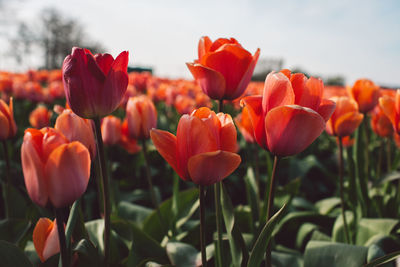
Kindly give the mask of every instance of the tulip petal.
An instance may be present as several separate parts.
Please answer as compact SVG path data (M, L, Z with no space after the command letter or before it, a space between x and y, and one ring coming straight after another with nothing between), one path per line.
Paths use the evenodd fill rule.
M209 51L212 44L212 43L211 39L207 36L204 36L200 38L198 46L198 58L200 61L202 57Z
M284 74L272 72L267 75L264 87L263 97L262 104L262 108L265 113L274 108L280 106L287 105L291 105L295 103L295 95L290 82L288 78Z
M243 77L249 68L249 67L253 60L253 56L249 52L238 45L234 44L225 44L213 53L210 53L203 57L201 63L206 66L222 74L225 79L226 85L225 93L224 94L224 98L229 99L234 99L233 96L237 95L241 95L245 88L239 88L239 84L240 84ZM247 84L242 83L242 86L246 86ZM244 78L248 80L248 77Z
M207 152L214 151L218 150L217 141L215 136L205 122L201 119L195 116L183 115L179 121L177 131L177 158L178 168L184 173L185 177L189 177L187 170L187 165L188 159L194 155Z
M329 119L332 115L335 110L336 106L336 104L334 101L327 99L323 99L320 105L316 111L320 114L325 121L328 121Z
M186 63L186 64L193 76L199 84L203 91L208 96L213 99L222 99L225 93L226 84L224 76L220 73L203 65L191 63Z
M305 149L321 134L325 127L325 121L318 113L311 109L295 105L283 106L277 107L269 111L265 118L265 129L267 136L268 147L271 153L278 156L288 156L300 153Z
M241 100L241 104L246 106L248 109L249 115L252 125L254 132L254 136L258 144L263 148L267 148L266 139L267 138L265 132L265 123L262 106L262 96L249 96L247 97L246 97Z
M58 235L58 230L56 220L56 218L53 223L52 221L53 226L48 234L47 238L46 239L43 251L43 259L46 260L56 254L60 252L60 247Z
M4 140L8 138L9 134L9 122L6 116L1 112L0 113L0 140Z
M235 127L233 123L232 117L228 114L220 113L218 113L217 116L221 123L220 135L219 137L220 143L219 148L224 151L232 152L236 152L237 150L237 132Z
M237 87L236 93L232 94L229 99L235 99L241 96L245 91L251 79L256 65L260 54L260 50L259 47L253 56L253 58L246 71L242 78Z
M129 58L129 53L126 51L122 51L117 57L112 64L110 69L107 75L103 90L103 94L98 96L99 104L100 107L104 107L102 112L98 115L102 117L107 115L116 109L119 105L126 91L128 84L128 78L127 69Z
M46 218L40 218L37 223L33 231L33 233L32 238L35 249L41 261L43 262L46 260L43 256L43 252L45 247L47 237L54 226L53 222L50 219Z
M48 178L48 183L49 197L52 204L57 208L64 207L71 204L81 196L86 190L90 175L90 154L86 147L79 142L76 141L71 143L62 145L55 149L50 155L45 167L45 171Z
M25 185L30 198L35 203L43 207L47 204L49 196L48 195L47 180L44 174L44 165L42 161L42 157L38 151L38 149L41 149L41 141L42 135L40 131L32 129L28 129L25 133L24 137L24 141L21 148L21 158L22 166L24 177ZM36 143L40 140L40 144Z
M335 135L341 137L347 136L352 134L358 127L362 121L364 116L362 113L354 112L350 112L348 113L343 115L338 118L337 119L335 123Z
M385 115L389 118L393 125L397 124L396 123L396 113L395 100L391 97L386 95L380 98L379 99L379 103L381 108Z
M313 110L317 110L320 105L322 97L323 91L324 86L322 80L311 77L308 80L305 75L301 73L296 73L291 76L291 81L294 93L295 93L295 104L313 109Z
M114 62L114 57L113 59L112 55L106 53L104 54L97 54L94 56L95 60L99 67L102 71L105 76L107 76L109 71L111 67L113 62Z
M187 180L187 178L182 171L178 168L177 157L177 141L176 136L166 131L155 129L150 130L150 136L155 147L160 154L171 166L175 171L182 179Z
M232 173L240 165L241 159L239 155L235 153L224 151L219 150L216 151L198 154L190 158L188 162L188 170L191 178L194 183L200 185L206 186L214 184L220 181Z

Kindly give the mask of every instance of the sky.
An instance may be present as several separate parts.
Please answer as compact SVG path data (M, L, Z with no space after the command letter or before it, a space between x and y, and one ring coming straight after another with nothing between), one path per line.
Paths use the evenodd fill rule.
M197 44L201 36L207 35L213 40L220 37L235 37L249 52L254 53L258 47L261 51L260 58L284 58L284 68L301 68L308 72L321 77L343 75L349 85L359 78L368 78L381 85L400 86L400 0L366 0L362 1L337 0L333 1L321 0L282 0L278 1L260 0L199 0L195 1L161 0L134 1L124 0L106 1L102 0L3 0L3 4L12 8L12 18L28 22L35 19L43 8L54 7L68 17L78 20L84 27L90 38L103 44L107 51L115 56L124 49L130 52L130 66L153 67L157 76L176 78L192 78L185 64L197 58ZM20 69L34 67L35 61L29 66L16 66L6 62L5 52L10 46L0 31L0 68Z

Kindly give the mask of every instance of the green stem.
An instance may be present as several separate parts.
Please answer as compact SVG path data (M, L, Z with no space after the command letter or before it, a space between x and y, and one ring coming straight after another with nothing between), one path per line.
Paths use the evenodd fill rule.
M62 209L56 208L55 211L56 220L58 235L59 239L60 251L61 257L62 267L69 267L69 258L67 250L65 233L64 226L63 214Z
M8 218L10 217L10 212L11 208L10 206L11 202L10 197L11 184L10 165L10 160L9 158L8 147L5 139L2 141L4 153L4 157L6 164L6 181L3 189L4 199L5 217Z
M273 203L275 191L275 183L276 179L275 178L276 174L276 170L280 159L278 156L274 156L274 161L273 168L270 181L270 187L268 193L267 217L267 222L272 216ZM271 239L268 243L266 251L266 258L265 265L266 267L270 267L272 266L271 253L272 249L271 244Z
M111 227L110 220L111 210L109 188L109 181L108 177L106 164L105 159L103 142L101 132L101 124L100 119L101 118L97 117L93 119L95 126L95 131L99 163L101 172L100 171L103 188L104 210L104 223L105 227L104 234L104 254L105 258L104 259L105 267L109 267L110 245L110 237Z
M207 259L205 245L205 206L204 199L205 193L204 186L200 185L199 186L199 191L200 211L200 242L201 250L202 266L205 267L207 266Z
M161 214L155 192L150 171L150 166L148 157L146 140L142 138L142 144L143 152L145 163L146 174L150 192L151 197L153 205L157 212L158 217L161 227L163 227L165 232L169 232L168 231L165 227L164 221Z
M339 177L340 189L341 209L343 220L344 229L346 241L346 243L350 243L349 233L346 219L345 210L344 190L343 168L343 148L342 137L338 137L339 145Z
M391 164L391 140L390 138L386 138L386 150L387 156L386 160L387 164L387 173L391 172L391 167L392 169Z
M379 150L378 155L378 159L377 166L375 174L375 180L379 180L379 179L381 175L382 164L383 152L384 148L385 140L381 139L380 142Z

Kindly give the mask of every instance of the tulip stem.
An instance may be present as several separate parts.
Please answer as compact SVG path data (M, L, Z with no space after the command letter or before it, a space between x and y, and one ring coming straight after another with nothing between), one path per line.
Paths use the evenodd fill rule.
M339 174L340 192L341 206L341 210L343 219L343 223L346 241L346 243L350 243L350 239L349 234L347 222L345 212L345 207L344 192L344 188L343 169L343 146L342 137L338 137L339 153Z
M11 202L10 197L11 184L10 165L10 161L9 157L8 148L6 140L4 140L2 141L4 153L4 157L6 164L6 180L4 184L3 192L4 196L4 201L5 217L8 218L10 217L10 206L9 206Z
M100 171L101 176L98 183L102 183L104 204L104 223L105 227L104 234L104 254L105 258L104 259L105 267L109 267L110 243L110 238L111 226L110 221L111 209L109 191L109 181L108 177L106 164L105 160L104 149L101 131L101 124L100 119L101 118L97 117L93 119L95 126L95 131L99 163Z
M64 227L63 210L59 208L55 208L55 212L57 228L58 235L59 239L60 251L62 266L63 267L69 267L69 259L67 251L66 240Z
M143 152L145 163L146 174L150 192L151 198L153 205L157 212L158 217L160 224L160 226L164 228L164 230L168 235L168 229L165 229L165 226L163 218L161 213L159 207L154 188L150 171L150 166L148 157L146 140L142 138L142 144Z
M391 139L389 138L385 138L386 140L386 147L387 159L386 157L387 165L387 173L390 173L392 168L391 167Z
M279 156L274 156L274 160L272 172L270 180L270 186L268 194L267 216L267 222L272 216L273 203L274 199L275 189L275 185L276 179L275 179L277 167L280 160ZM266 267L270 267L272 266L271 255L272 248L271 247L271 239L268 243L266 253L266 258L265 265Z
M200 242L201 250L202 266L205 267L207 266L207 259L205 245L205 202L204 204L205 191L204 186L200 185L199 186L199 191L200 211Z

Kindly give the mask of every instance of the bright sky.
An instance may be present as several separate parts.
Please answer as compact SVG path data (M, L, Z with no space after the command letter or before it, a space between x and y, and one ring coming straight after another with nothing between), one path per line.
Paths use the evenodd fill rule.
M220 37L234 37L253 54L259 46L261 50L261 57L283 58L285 68L300 67L310 73L324 77L336 75L346 76L347 83L351 84L358 78L369 78L380 84L395 86L400 86L400 0L337 0L333 1L315 0L282 0L278 1L260 0L199 0L195 1L161 0L134 1L124 0L107 1L103 0L13 0L12 5L16 7L15 18L22 20L32 20L44 7L55 7L64 14L80 21L92 39L103 43L109 52L115 56L122 50L130 50L130 65L153 66L156 75L167 77L191 77L184 63L197 58L197 44L200 36L207 35L213 40ZM3 40L0 44L0 51L7 49ZM0 68L4 68L4 64L0 64Z

